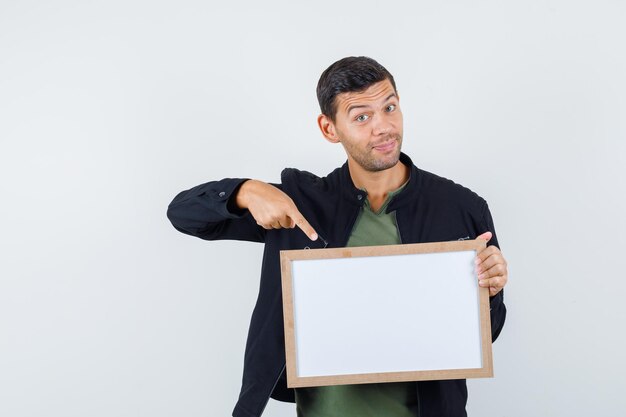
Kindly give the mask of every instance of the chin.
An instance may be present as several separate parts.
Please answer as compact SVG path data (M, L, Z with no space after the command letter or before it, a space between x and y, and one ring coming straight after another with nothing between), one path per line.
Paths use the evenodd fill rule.
M398 164L399 160L399 154L392 158L387 159L383 160L374 161L367 167L366 168L368 171L377 172L386 170L394 167Z

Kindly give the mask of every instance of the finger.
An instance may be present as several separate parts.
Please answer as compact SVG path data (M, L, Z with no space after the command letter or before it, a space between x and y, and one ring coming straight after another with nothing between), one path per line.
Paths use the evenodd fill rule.
M498 267L495 267L490 270L486 272L482 273L477 276L479 282L483 282L483 281L488 283L493 281L488 280L497 280L493 282L498 282L502 284L503 287L506 282L508 276L506 270L503 270Z
M506 277L507 275L507 270L504 264L496 264L491 268L478 274L478 279L481 280L494 277Z
M475 261L477 265L481 264L484 260L493 255L496 254L500 253L499 249L495 246L492 245L485 248L479 252L477 254L476 259Z
M299 211L296 208L290 216L298 227L313 241L317 240L318 236L316 232L313 228Z
M285 215L279 219L280 226L283 228L291 228L295 227L295 223L292 218L287 215Z
M506 261L499 251L490 256L484 261L476 267L477 278L481 281L491 278L500 278L500 282L503 287L505 285L508 278L508 267Z
M505 278L502 276L498 276L496 277L495 277L484 279L479 280L479 286L482 287L492 287L499 288L499 289L503 288L506 282Z
M490 287L489 290L490 296L492 297L496 295L498 293L504 288L502 287L499 288L495 287Z
M493 235L492 232L488 231L478 236L476 239L481 239L486 241L487 242L491 239Z
M267 230L273 229L272 228L271 224L266 223L259 221L256 222L256 223L263 228Z
M479 283L480 287L493 287L497 289L496 293L506 286L508 279L508 272L506 266L502 264L498 264L491 268L487 271L478 275Z
M281 219L280 224L281 227L284 228L288 228L290 229L294 227L295 225L292 219L288 217L285 219Z
M501 253L496 252L486 258L476 265L476 269L478 273L481 273L489 270L494 267L498 265L502 265L502 267L506 268L507 264Z

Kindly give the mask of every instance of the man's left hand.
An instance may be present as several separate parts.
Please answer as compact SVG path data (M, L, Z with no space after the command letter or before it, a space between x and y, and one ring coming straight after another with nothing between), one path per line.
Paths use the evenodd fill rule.
M495 246L489 246L477 254L476 263L476 270L478 274L479 284L482 287L489 287L489 296L494 296L504 288L508 280L508 276L507 263L499 249ZM477 239L482 239L488 242L492 237L492 232L486 232L477 237Z

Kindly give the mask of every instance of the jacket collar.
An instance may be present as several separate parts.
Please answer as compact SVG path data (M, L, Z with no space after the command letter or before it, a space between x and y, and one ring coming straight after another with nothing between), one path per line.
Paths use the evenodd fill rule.
M419 170L413 163L408 155L401 153L399 160L410 168L409 178L408 182L402 191L396 195L387 207L387 212L395 210L409 200L408 197L418 192ZM340 169L340 176L341 188L346 199L350 202L355 205L361 206L364 202L367 196L366 192L357 188L354 184L351 178L347 160Z

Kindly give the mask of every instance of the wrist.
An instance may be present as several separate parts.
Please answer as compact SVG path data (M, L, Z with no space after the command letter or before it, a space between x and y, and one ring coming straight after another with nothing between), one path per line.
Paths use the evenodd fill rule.
M235 196L235 203L238 209L248 209L248 203L250 192L250 188L255 186L254 185L255 180L250 179L243 182L240 186Z

